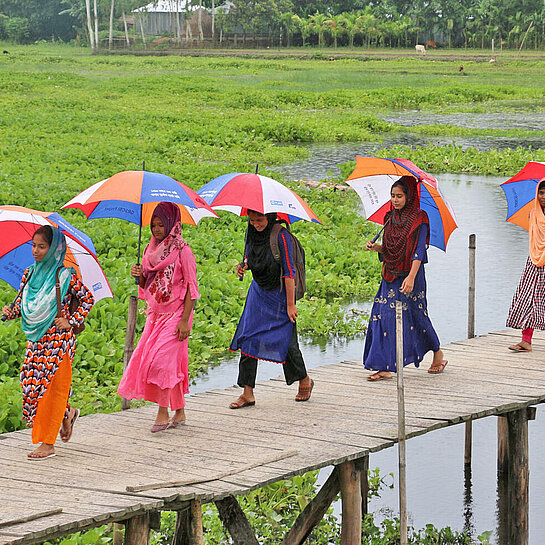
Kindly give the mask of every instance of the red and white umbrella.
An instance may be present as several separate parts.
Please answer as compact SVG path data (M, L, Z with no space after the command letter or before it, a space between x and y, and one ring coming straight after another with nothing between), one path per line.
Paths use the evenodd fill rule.
M257 174L239 173L230 173L219 176L202 187L197 192L213 209L230 211L240 216L247 215L248 209L264 214L276 212L279 218L284 219L291 223L299 220L303 220L321 223L306 202L294 192L279 182L271 178Z
M39 211L19 206L0 206L0 228L2 235L0 239L0 278L18 290L24 270L34 262L31 250L33 236L36 230L44 225L48 225L59 228L65 236L67 245L66 255L64 265L75 269L78 276L93 294L95 302L107 297L113 297L112 292L105 275L97 259L94 245L91 239L84 233L74 227L58 214Z

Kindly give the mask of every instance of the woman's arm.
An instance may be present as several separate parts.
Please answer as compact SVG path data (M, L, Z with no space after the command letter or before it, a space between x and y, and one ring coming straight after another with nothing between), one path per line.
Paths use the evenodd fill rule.
M296 321L298 312L296 304L295 293L295 277L296 267L293 252L293 246L290 234L284 230L280 231L278 239L280 251L282 256L282 270L286 295L287 313L290 321L294 322Z
M68 290L70 297L77 297L79 305L72 315L67 318L61 317L54 320L55 325L61 329L67 329L70 327L76 327L82 324L94 304L94 298L91 292L74 273L72 276Z
M174 333L178 335L178 340L181 341L185 340L190 335L191 327L189 320L194 307L194 301L191 297L191 293L188 288L184 300L184 309L182 315L178 324L176 328L176 333Z
M22 292L28 280L28 275L29 269L26 269L23 274L20 285L18 293L14 301L9 305L4 306L2 309L2 316L6 316L5 320L10 320L15 319L21 316L21 308Z
M415 278L422 263L423 262L426 250L426 243L428 230L428 226L426 224L422 224L419 228L417 246L414 254L412 260L411 268L407 277L403 281L400 291L405 294L413 291Z

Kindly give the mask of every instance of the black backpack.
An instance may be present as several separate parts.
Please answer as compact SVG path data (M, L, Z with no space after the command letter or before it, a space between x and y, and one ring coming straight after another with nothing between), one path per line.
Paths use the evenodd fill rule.
M306 291L306 280L305 257L305 252L300 242L295 235L291 232L288 224L286 224L286 230L289 234L291 238L293 249L293 255L296 267L295 284L295 296L296 300L301 299ZM270 244L272 253L274 258L277 263L281 263L281 254L278 242L278 237L280 232L284 227L279 223L275 223L271 231L270 238Z

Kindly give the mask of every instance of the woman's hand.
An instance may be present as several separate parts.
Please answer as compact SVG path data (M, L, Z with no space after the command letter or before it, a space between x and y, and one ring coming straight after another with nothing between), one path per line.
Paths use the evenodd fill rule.
M71 328L71 326L68 319L66 318L61 317L57 317L56 319L55 317L54 323L57 328L61 330L65 330Z
M239 277L242 278L244 274L248 269L248 266L245 262L243 266L241 263L237 263L236 272Z
M178 341L183 341L188 338L190 334L191 328L188 321L182 318L179 322L176 328L175 334L178 336Z
M289 304L287 307L287 313L290 320L293 324L296 321L298 312L297 307L295 304Z
M2 309L2 315L4 316L8 319L12 319L14 314L14 313L13 309L9 306L4 306Z
M413 276L409 274L403 281L401 287L400 291L404 294L407 294L412 292L414 287L414 276Z
M382 249L382 245L375 243L374 243L371 241L367 241L366 246L366 250L371 251L375 251L380 253Z
M131 268L131 275L136 278L139 278L142 274L143 268L142 270L142 265L133 265Z

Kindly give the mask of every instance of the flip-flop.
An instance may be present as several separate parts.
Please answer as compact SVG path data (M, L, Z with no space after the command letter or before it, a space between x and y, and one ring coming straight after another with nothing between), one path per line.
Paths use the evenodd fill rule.
M70 423L68 431L63 436L62 431L62 426L60 432L61 440L64 442L68 442L71 438L73 431L74 425L80 414L80 410L79 409L75 409L75 411L71 419L70 418Z
M299 386L298 392L295 398L296 403L297 402L304 402L309 400L311 396L314 385L314 382L312 378L309 386ZM299 397L299 396L303 396L304 397Z
M381 372L377 372L370 375L367 378L368 381L373 382L383 380L388 380L393 378L393 375L387 376L382 375L378 374Z
M255 404L255 400L253 401L249 401L244 394L241 394L235 402L232 402L229 406L230 409L237 409L250 406L254 406Z
M509 350L516 352L531 352L532 350L531 346L530 348L524 347L519 344L514 345L508 346Z
M178 426L185 425L186 421L184 420L179 421L175 420L171 420L169 424L168 425L167 429L176 429Z
M57 454L53 452L54 453L50 453L44 456L28 456L27 454L27 459L31 461L41 461L50 458L55 457Z
M166 430L169 427L170 423L171 422L167 422L165 423L156 423L150 428L151 433L155 433Z
M442 360L442 362L441 363L437 365L433 365L428 369L428 373L433 374L441 374L448 363L448 360Z

